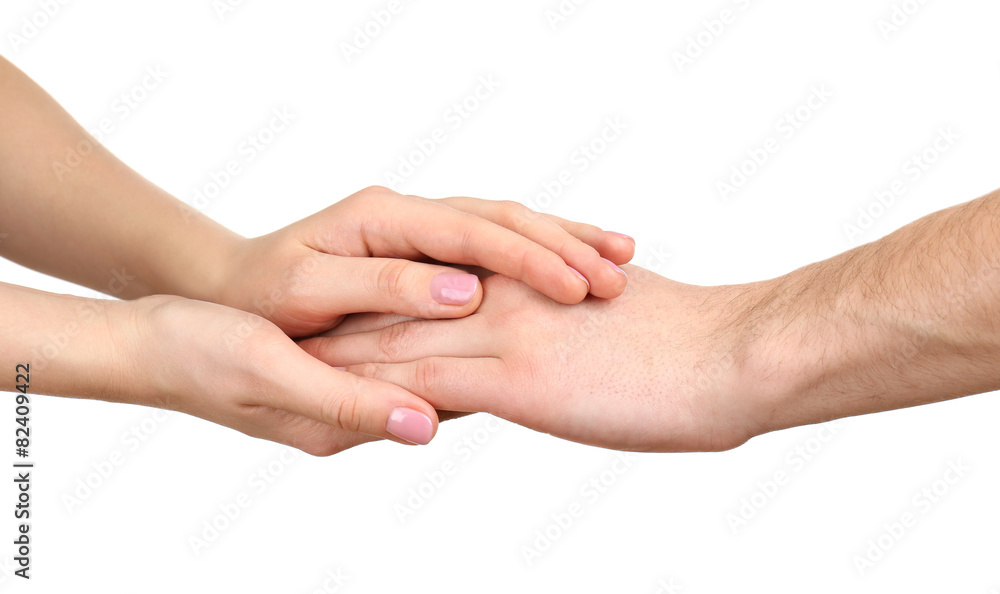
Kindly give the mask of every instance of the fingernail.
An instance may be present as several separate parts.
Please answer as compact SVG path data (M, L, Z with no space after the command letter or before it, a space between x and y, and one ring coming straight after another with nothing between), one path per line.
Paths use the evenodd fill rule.
M570 266L568 268L581 279L585 282L587 286L589 291L590 286L589 282L586 277L585 277L576 269Z
M478 283L478 277L472 274L450 273L441 273L434 277L431 282L430 289L432 297L439 303L450 305L465 305L472 299L475 294Z
M387 432L403 440L416 444L425 445L431 441L433 430L433 424L427 416L415 410L397 406L391 413L386 425Z
M613 262L605 258L601 258L616 271L626 276L627 278L627 273Z
M342 371L346 371L346 367L336 366L331 367L336 370Z
M606 233L610 234L627 239L628 240L635 244L635 239L632 237L622 233L611 231L606 231Z

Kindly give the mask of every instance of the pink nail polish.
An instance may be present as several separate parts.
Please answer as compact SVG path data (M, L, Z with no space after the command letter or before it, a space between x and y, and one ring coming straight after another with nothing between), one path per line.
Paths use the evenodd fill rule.
M433 430L433 424L427 416L415 410L397 406L391 413L386 425L387 432L403 440L416 444L425 445L431 441Z
M613 262L605 258L601 258L616 271L626 276L627 278L627 273Z
M430 291L433 298L440 303L450 305L464 305L470 302L475 294L478 284L478 277L472 274L450 273L440 273L431 280Z
M590 284L586 277L583 275L576 269L570 266L568 268L581 279L585 282L589 291L590 285Z
M627 239L628 240L635 244L635 240L633 237L620 233L612 231L606 231L606 233Z

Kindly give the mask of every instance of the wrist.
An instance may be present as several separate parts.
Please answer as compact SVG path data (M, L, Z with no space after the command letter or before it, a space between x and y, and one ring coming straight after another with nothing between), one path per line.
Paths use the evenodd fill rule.
M32 374L32 389L34 393L83 398L129 401L129 395L123 390L119 365L123 352L122 345L115 339L117 319L127 317L128 303L114 300L93 299L48 293L22 287L4 285L0 297L0 312L17 312L9 318L2 320L5 331L0 338L0 353L13 370L15 364L29 364Z
M884 358L890 357L895 345L906 340L907 327L878 309L869 288L850 282L857 275L848 256L806 266L781 277L758 283L759 295L743 332L746 348L745 383L754 393L762 433L871 412L874 392L882 381L879 370Z

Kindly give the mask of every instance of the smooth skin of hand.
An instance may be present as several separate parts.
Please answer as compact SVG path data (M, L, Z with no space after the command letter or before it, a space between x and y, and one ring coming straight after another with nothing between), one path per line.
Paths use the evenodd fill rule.
M241 242L217 297L212 300L267 317L293 337L313 335L337 325L344 314L359 312L392 312L419 318L455 318L474 312L482 296L477 275L415 260L427 259L475 266L519 278L560 303L577 304L589 293L610 298L622 294L628 278L614 262L625 264L634 254L633 240L592 226L538 214L517 203L459 197L434 200L404 196L386 188L372 187L357 193L312 216L269 235Z
M33 81L1 57L0 61L0 257L120 298L138 300L126 311L102 303L98 308L129 314L109 317L110 333L69 314L31 307L32 302L49 302L44 293L24 293L7 284L0 295L11 302L0 321L28 320L29 327L0 336L0 365L11 367L24 361L46 369L44 385L59 386L45 393L167 405L258 435L290 442L289 424L308 426L307 451L329 452L358 437L344 437L338 432L357 431L370 435L426 444L438 426L434 410L414 395L386 382L365 381L308 360L290 339L332 329L346 313L376 311L431 318L457 318L476 310L483 295L477 275L424 260L482 267L516 277L561 303L578 303L589 293L612 298L623 291L628 279L615 264L631 259L635 243L625 236L530 211L519 204L458 197L431 201L372 186L310 217L262 237L246 240L141 177L99 144ZM165 375L160 399L138 378L123 378L118 394L110 388L94 389L61 351L50 357L44 351L49 337L70 327L81 333L77 345L93 340L100 350L89 351L96 369L107 369L109 356L127 358L116 367L129 373ZM163 335L147 332L148 344L129 347L108 342L151 324L145 316L154 316ZM212 365L201 369L218 381L203 385L187 377L186 357L193 352ZM240 320L246 332L210 336L205 333ZM200 301L183 304L150 296L167 293ZM255 400L243 400L266 389L271 411ZM125 365L137 358L149 362L149 368ZM71 311L80 304L52 301ZM266 419L277 423L277 429L265 430ZM323 437L331 440L327 447L314 442ZM273 354L278 365L258 353ZM238 398L240 386L252 393ZM231 306L238 312L202 302ZM249 370L247 362L264 366Z
M534 212L519 204L462 198L431 200L401 195L385 188L369 187L314 215L271 234L251 240L239 236L141 177L96 142L47 93L7 61L0 57L0 206L0 219L8 236L0 246L0 255L37 270L122 298L170 294L230 305L268 318L292 336L301 336L329 329L347 312L382 311L424 317L461 317L474 311L481 296L476 278L457 270L411 260L425 259L483 267L521 280L562 303L578 303L589 293L610 298L622 293L627 279L615 266L631 259L635 243L628 237ZM67 156L84 154L77 163Z
M432 406L402 388L335 370L307 355L275 325L258 316L216 304L170 296L152 296L129 301L102 300L52 294L0 282L0 358L12 374L19 363L28 366L30 393L80 397L159 407L184 412L259 437L293 446L316 455L328 455L375 438L387 438L402 443L427 443L435 432L437 416Z
M363 315L348 320L329 334L299 343L307 352L361 376L389 381L418 394L439 409L489 412L555 436L609 448L652 451L722 450L738 446L754 436L789 427L938 401L1000 389L1000 191L929 215L877 241L767 281L734 286L700 287L680 284L634 267L626 267L631 279L623 297L610 301L592 298L573 308L557 305L516 281L496 276L484 280L485 297L478 313L460 320L415 321L393 316Z

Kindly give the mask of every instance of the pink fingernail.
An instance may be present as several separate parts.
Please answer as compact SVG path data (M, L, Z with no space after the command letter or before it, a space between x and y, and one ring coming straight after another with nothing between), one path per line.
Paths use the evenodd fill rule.
M635 244L635 239L632 237L625 234L620 233L612 231L606 231L606 233L610 234L627 239L628 240Z
M342 371L346 371L346 367L338 366L333 366L332 368L336 370Z
M424 414L412 409L397 406L391 413L386 425L386 431L399 438L414 444L425 445L431 441L433 430L433 425L430 419Z
M464 305L470 302L475 294L478 284L478 277L472 274L450 273L441 273L434 277L431 282L430 289L432 297L439 303L450 305Z
M627 273L613 262L605 258L601 258L616 271L626 276L627 278Z
M576 269L570 266L568 268L581 279L585 282L587 286L589 291L590 286L589 282L586 277L585 277Z

